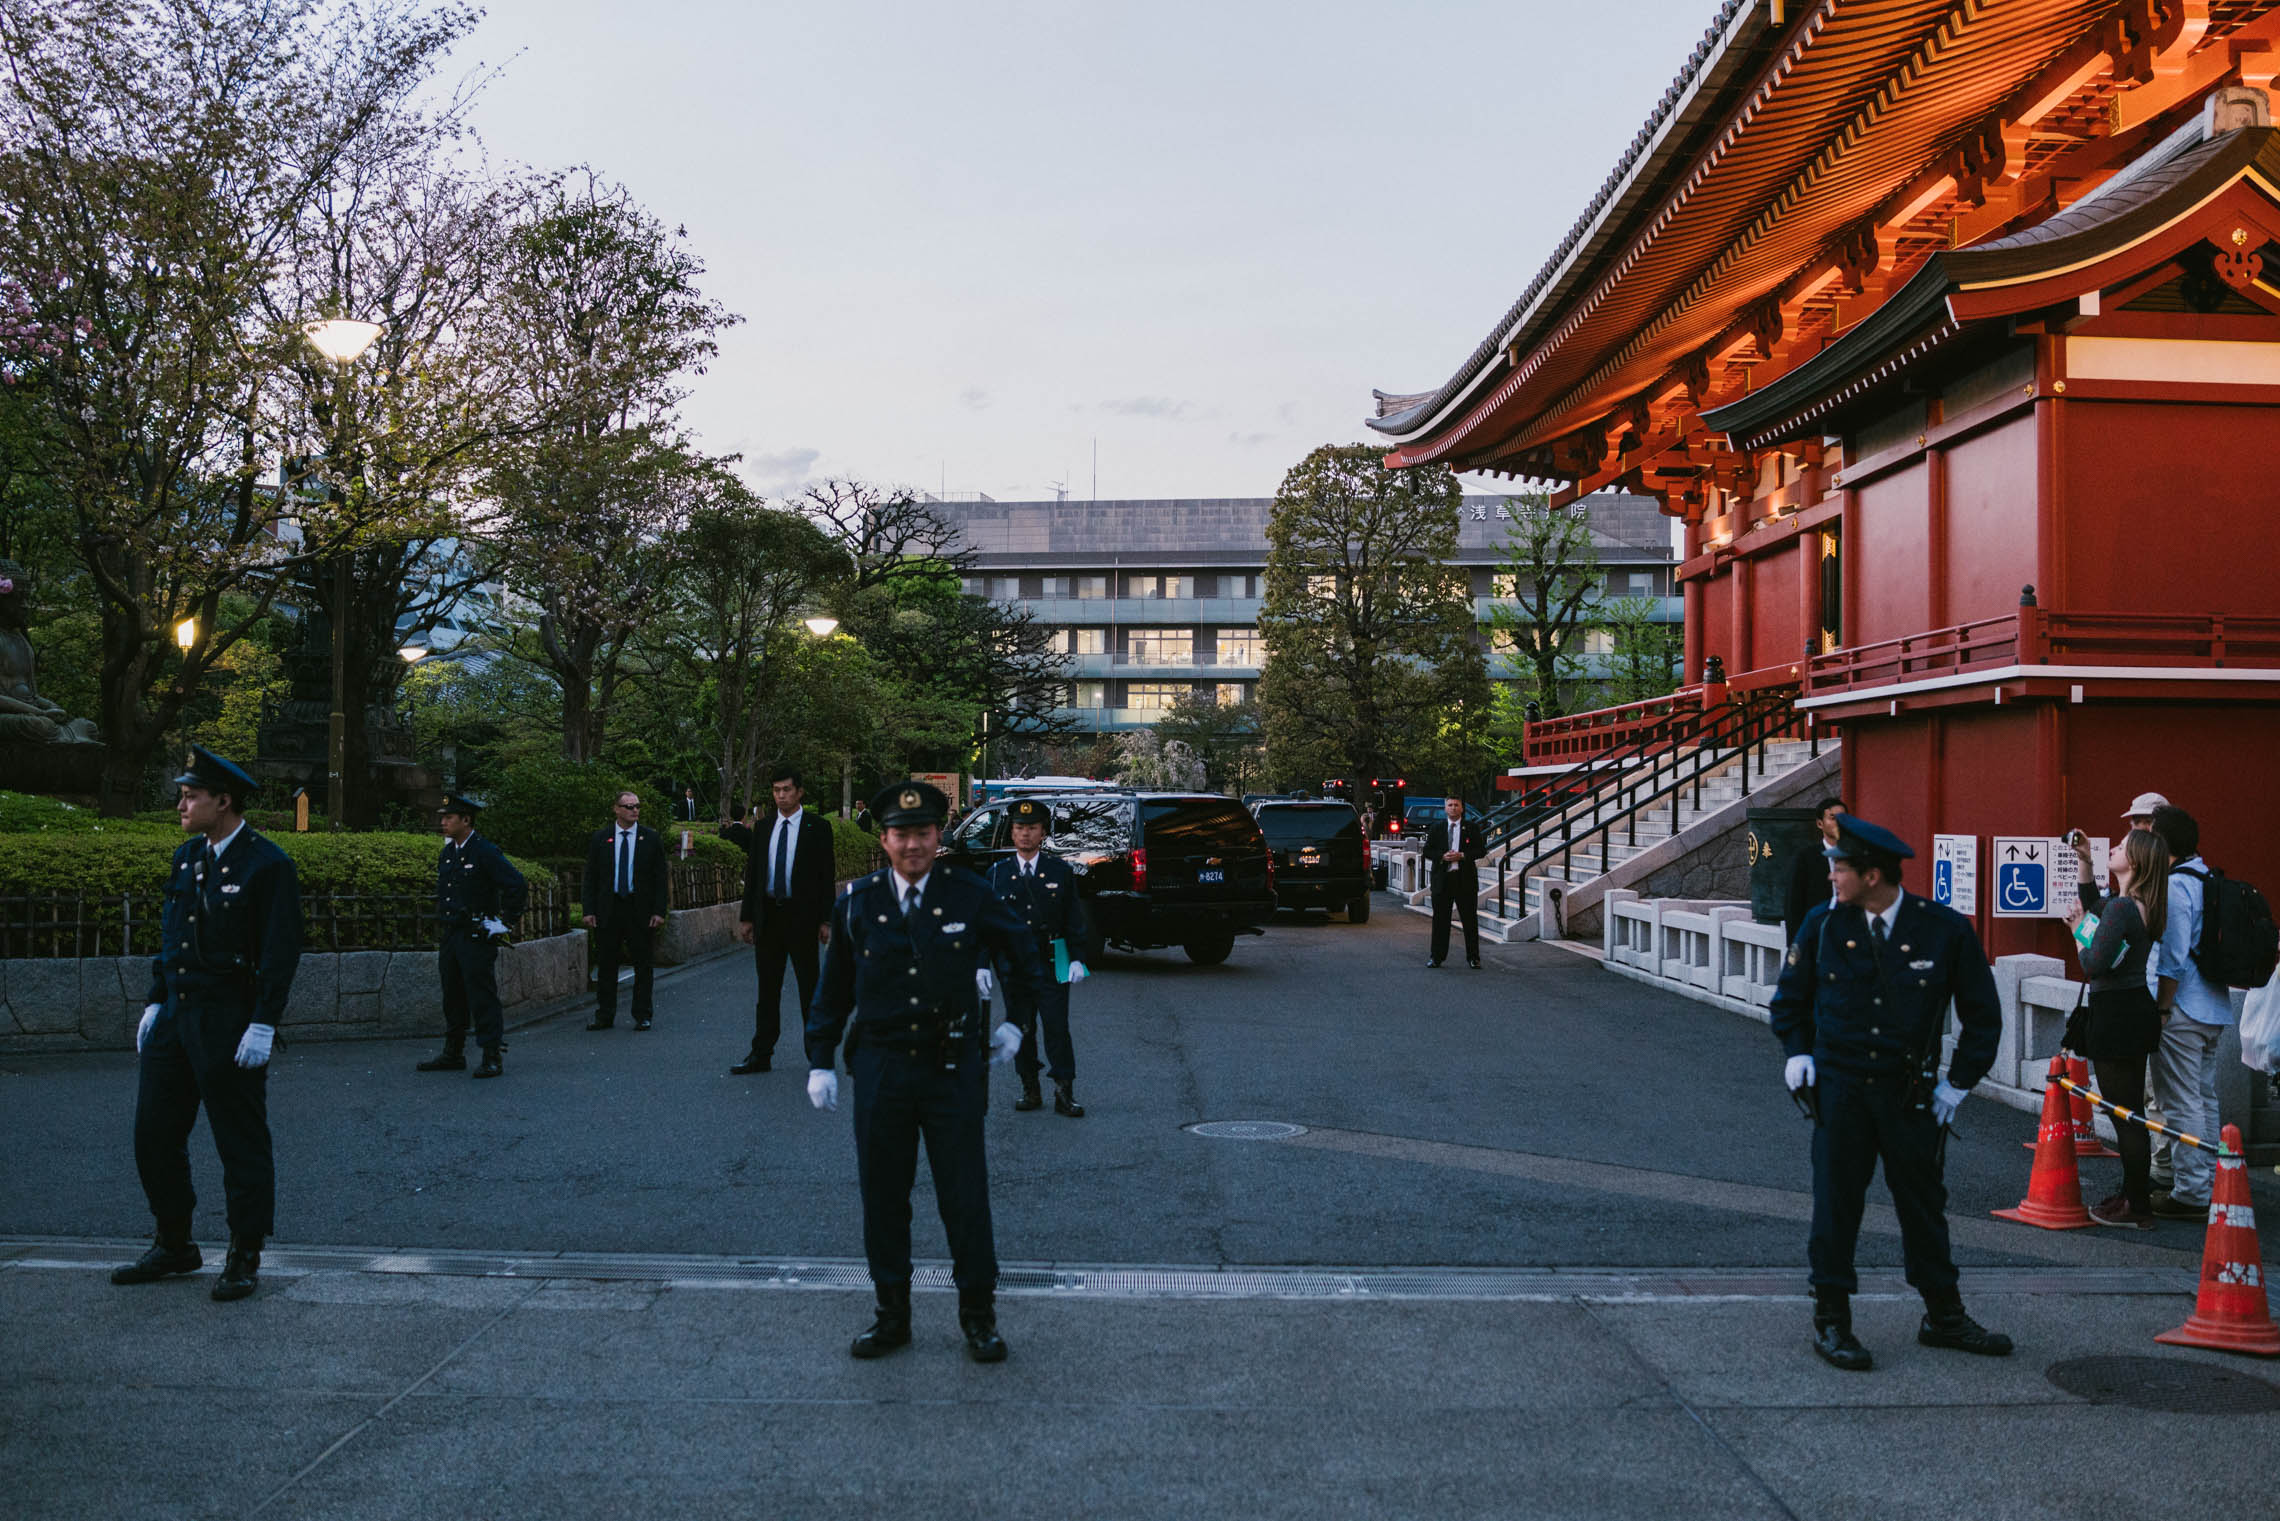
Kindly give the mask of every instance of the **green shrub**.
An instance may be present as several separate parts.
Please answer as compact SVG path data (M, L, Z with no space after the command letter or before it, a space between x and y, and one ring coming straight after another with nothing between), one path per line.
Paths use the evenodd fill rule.
M876 838L849 820L835 816L828 816L833 832L836 876L841 879L853 878L876 870L885 863L884 853Z
M143 826L130 831L43 832L35 834L0 834L0 896L110 897L123 893L155 894L163 890L173 854L184 838L179 828L165 835ZM429 896L433 894L440 837L411 834L271 834L294 863L304 895L332 894ZM548 889L555 876L538 862L510 857L539 893Z
M592 832L612 824L615 795L630 788L638 793L643 804L643 821L662 831L670 825L668 804L661 793L639 787L609 768L548 757L524 760L509 767L481 801L487 805L478 822L479 829L509 852L541 857L571 857L581 862Z
M0 835L35 833L46 831L99 832L108 835L140 833L179 836L178 822L171 811L157 817L139 815L126 819L105 819L94 811L48 797L0 790Z

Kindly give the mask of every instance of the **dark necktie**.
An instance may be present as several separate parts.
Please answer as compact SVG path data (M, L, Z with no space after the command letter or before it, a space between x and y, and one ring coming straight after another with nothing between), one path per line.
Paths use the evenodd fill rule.
M632 871L633 843L631 833L621 830L619 834L620 858L620 895L628 897L632 896Z
M780 818L777 833L776 864L772 896L778 899L789 899L788 873L793 843L790 821Z
M920 897L920 889L914 885L905 889L902 902L902 913L907 926L913 920Z
M1873 946L1880 960L1886 946L1886 933L1884 921L1881 916L1871 914L1870 922Z

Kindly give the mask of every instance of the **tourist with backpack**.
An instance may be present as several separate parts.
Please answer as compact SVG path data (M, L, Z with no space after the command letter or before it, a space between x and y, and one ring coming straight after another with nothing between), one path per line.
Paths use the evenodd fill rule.
M2201 857L2198 823L2184 809L2167 805L2154 809L2150 825L2169 847L2173 863L2168 882L2166 922L2155 957L2156 1001L2164 1019L2160 1043L2152 1058L2153 1095L2170 1127L2213 1141L2218 1133L2216 1048L2226 1028L2234 1023L2230 986L2262 986L2271 976L2271 916L2260 893L2213 870ZM2209 1152L2173 1145L2163 1138L2152 1155L2152 1213L2162 1218L2199 1219L2207 1215L2214 1172Z

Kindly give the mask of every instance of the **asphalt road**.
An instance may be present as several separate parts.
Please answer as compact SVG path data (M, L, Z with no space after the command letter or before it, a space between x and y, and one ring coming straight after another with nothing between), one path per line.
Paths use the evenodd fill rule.
M1781 1089L1779 1052L1763 1026L1616 978L1572 953L1534 945L1488 948L1484 969L1424 969L1425 920L1384 910L1363 926L1289 914L1218 967L1193 967L1178 951L1112 957L1074 995L1082 1120L1013 1112L1010 1068L993 1075L992 1186L1000 1253L1006 1260L1202 1264L1801 1265L1808 1132ZM748 1042L753 972L741 952L662 977L654 1030L586 1033L580 1009L513 1033L503 1081L414 1073L431 1042L289 1044L272 1080L281 1242L584 1251L855 1255L861 1242L848 1117L816 1113L804 1098L804 1061L787 1031L770 1075L727 1076ZM10 1059L0 1080L8 1168L0 1171L0 1233L131 1237L149 1229L128 1146L134 1062L119 1055ZM2030 1232L1980 1221L2023 1193L2033 1117L1980 1101L1963 1110L1947 1167L1964 1262L2163 1260L2200 1246L2196 1225L2165 1225L2147 1238ZM1229 1118L1285 1121L1311 1130L1296 1145L1202 1139L1184 1127ZM202 1129L191 1145L209 1234L218 1231L219 1169ZM1897 1241L1872 1231L1862 1261L1897 1263ZM922 1202L918 1250L941 1252Z

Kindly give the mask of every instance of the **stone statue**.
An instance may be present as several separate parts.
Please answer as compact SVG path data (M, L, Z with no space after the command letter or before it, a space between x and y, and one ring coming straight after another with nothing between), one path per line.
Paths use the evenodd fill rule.
M0 559L0 745L98 745L99 733L91 720L70 718L60 707L37 696L33 653L26 632L29 625L29 590L25 570L13 561Z

